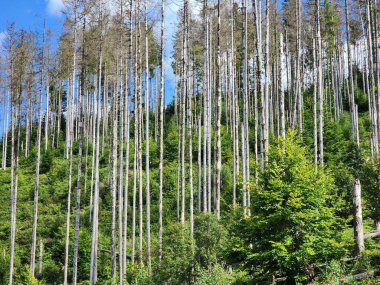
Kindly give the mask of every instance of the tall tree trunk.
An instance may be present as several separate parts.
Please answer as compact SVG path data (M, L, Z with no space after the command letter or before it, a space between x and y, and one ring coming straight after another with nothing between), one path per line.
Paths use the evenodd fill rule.
M354 141L358 144L359 144L356 127L355 112L355 98L354 91L353 74L352 67L351 48L351 44L350 29L349 25L348 8L348 0L345 0L345 11L346 23L347 51L348 71L349 93L350 114L351 120L351 133L353 141Z
M97 265L98 243L98 227L99 205L99 188L100 184L99 173L100 149L100 134L101 112L101 102L102 94L101 96L102 84L102 75L103 53L102 48L103 34L103 30L100 31L99 50L98 83L96 88L98 93L97 106L97 110L96 114L97 118L96 129L96 139L95 168L95 183L93 197L93 215L92 230L91 253L90 276L90 285L95 285L97 282ZM100 4L99 11L99 21L102 26L102 7Z
M324 145L323 134L324 124L323 103L324 99L323 92L323 77L322 54L322 41L321 36L320 13L320 0L315 0L316 9L315 16L316 27L317 61L317 67L318 75L317 79L318 89L317 95L318 107L318 115L319 137L319 160L321 165L325 164L324 163Z
M164 119L164 96L165 72L164 74L165 65L164 67L165 61L164 38L165 25L164 10L164 0L161 0L161 41L160 52L161 56L160 71L160 81L159 104L159 190L158 209L159 213L158 224L158 260L161 261L162 257L162 245L163 223L163 149L163 135L164 127L163 123Z
M203 179L203 187L204 185L203 194L203 211L207 213L210 209L209 205L211 202L209 201L211 196L210 194L211 188L210 190L208 181L210 180L209 173L209 156L210 150L208 145L209 137L209 73L209 29L208 6L208 0L204 0L203 10L204 24L204 36L203 59L203 96L204 100L203 104L204 114L204 129L203 152L203 172L204 170Z
M14 263L15 240L16 230L16 222L17 200L17 175L15 175L15 171L18 152L17 154L17 148L15 145L15 138L16 116L16 112L13 91L10 87L11 107L11 186L10 184L11 199L10 203L11 209L11 220L10 243L10 254L9 277L9 285L13 285ZM12 63L11 65L11 71L12 69Z
M65 253L64 276L64 285L67 285L67 280L68 270L69 262L68 264L69 254L70 230L71 204L71 193L72 187L71 183L72 175L72 154L73 140L74 116L72 106L75 97L76 77L76 43L77 31L76 27L77 23L77 0L74 0L74 19L73 26L74 24L73 47L73 55L72 78L72 88L70 98L69 108L68 113L69 123L68 131L69 135L68 138L68 142L67 153L69 161L68 180L68 187L66 225L65 248Z
M147 13L147 9L148 1L145 1L145 62L146 66L145 75L145 108L146 120L145 124L146 156L146 226L147 250L146 255L147 253L147 262L149 270L151 269L151 238L150 233L151 235L150 228L150 167L149 150L150 152L149 145L149 85L149 81L150 77L149 72L149 61L148 30Z
M86 43L83 35L82 52L82 59L80 87L81 88L79 93L77 102L78 106L78 115L77 119L78 123L78 130L79 134L78 141L78 155L77 174L76 197L76 209L75 226L74 249L73 272L73 285L77 284L78 261L79 241L80 222L81 202L82 178L82 167L83 129L84 120L83 109L83 98L85 91L85 49ZM86 27L85 24L86 22L84 17L83 23L83 27L82 32L84 33ZM47 125L45 131L45 136L47 136Z
M317 76L318 72L317 67L316 46L316 40L313 36L313 140L314 156L315 170L317 170L318 156L318 126L317 107L317 99L318 87Z
M181 138L181 159L180 163L181 167L181 210L180 221L183 226L185 222L185 213L186 205L185 207L186 192L185 169L185 149L186 147L185 142L185 138L186 110L185 112L186 101L188 94L188 74L187 69L188 65L187 58L187 8L188 2L185 0L184 3L183 21L182 26L183 30L182 39L182 78L181 82L182 86L181 103L181 121L180 126Z
M118 189L117 180L117 168L118 136L118 103L117 84L118 83L114 82L114 87L112 93L112 179L111 190L112 202L111 225L111 272L112 280L115 281L117 275L117 271L116 264L117 263L116 256L116 218L117 196ZM117 63L116 74L118 74L119 67Z
M143 189L142 166L142 148L143 126L143 122L142 99L142 67L141 44L141 24L140 18L137 25L138 32L137 33L137 51L136 55L138 60L138 66L137 73L138 79L137 90L138 102L137 106L138 108L137 112L138 116L138 126L137 130L138 138L138 170L139 192L139 260L142 265L143 259ZM140 11L140 0L137 1L138 11Z
M73 152L72 147L73 149L73 139L74 135L73 130L74 128L72 123L74 119L73 111L72 110L68 112L69 120L69 124L72 126L69 126L69 133L70 131L68 142L69 146L68 147L68 160L69 158L68 177L67 207L66 220L66 224L65 247L65 253L64 276L64 285L67 285L67 281L69 261L69 252L70 234L70 230L71 208L71 200L72 182ZM73 88L70 100L73 101L74 93L74 84ZM73 84L75 81L73 79Z
M31 252L30 265L30 271L32 276L34 277L35 271L36 246L37 240L37 225L38 207L39 179L41 144L42 115L42 100L43 86L44 64L44 50L42 50L41 62L40 87L39 93L38 112L38 124L37 133L36 148L37 150L36 161L35 180L33 210L33 214L32 237ZM43 37L43 43L44 41L44 35Z
M242 63L243 67L242 72L242 89L243 111L242 136L242 149L243 181L242 204L244 208L244 213L248 214L249 211L248 206L248 193L247 189L249 178L248 170L249 168L249 155L248 132L248 75L248 69L247 46L247 5L246 0L242 1L243 28L243 32L242 37L243 37L242 48Z
M221 170L222 164L221 159L222 161L221 152L221 111L222 113L221 106L221 86L220 77L221 79L220 72L221 67L220 50L220 0L218 0L217 9L218 16L217 39L217 53L216 88L217 89L216 96L216 135L217 139L216 146L216 186L215 184L216 192L216 214L217 220L220 220L220 205L221 183Z
M130 115L131 93L131 88L133 72L132 57L132 43L133 39L132 26L132 19L133 1L131 0L129 2L129 35L128 58L128 63L126 67L128 71L126 74L126 88L127 92L126 96L125 119L126 146L125 165L125 175L124 200L124 216L123 239L123 271L124 279L126 274L127 252L127 241L128 219L129 193L129 170L130 162L129 164L130 140Z
M263 136L263 140L262 145L263 143L262 167L265 167L266 162L267 158L268 144L268 129L269 119L268 121L269 115L269 95L270 73L270 56L269 52L270 38L270 21L269 19L270 15L269 2L270 1L266 0L266 28L265 51L265 80L264 101L264 105L262 106L264 115L262 118L265 123L262 123L263 127L262 126Z
M280 66L279 75L279 79L278 79L280 87L280 104L279 109L280 116L279 114L280 119L279 126L280 131L279 132L282 138L285 138L285 104L284 89L283 76L284 70L283 57L284 53L283 46L283 33L281 33L280 36L280 47L279 62Z

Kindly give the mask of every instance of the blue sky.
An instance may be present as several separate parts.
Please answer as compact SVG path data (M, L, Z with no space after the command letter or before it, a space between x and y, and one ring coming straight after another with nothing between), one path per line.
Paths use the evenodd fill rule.
M45 19L46 27L52 29L55 38L59 35L64 17L60 11L64 8L63 0L2 0L0 7L0 44L5 35L6 27L8 23L15 22L17 27L33 31L42 31L43 27L43 22ZM170 66L171 62L171 56L173 51L172 44L172 38L175 32L177 25L177 11L182 4L182 0L170 0L166 2L165 17L165 53L166 63L165 74L166 90L165 94L166 100L166 104L172 100L174 90L173 81L173 72Z
M7 23L14 22L16 23L17 27L32 30L39 30L42 28L44 19L46 20L46 25L52 29L57 33L60 31L61 24L63 20L63 16L58 11L64 6L61 0L15 0L11 1L2 1L0 12L0 32L5 32Z

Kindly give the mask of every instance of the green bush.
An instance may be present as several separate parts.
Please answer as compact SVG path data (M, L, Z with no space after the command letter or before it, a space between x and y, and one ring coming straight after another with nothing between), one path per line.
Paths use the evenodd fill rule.
M202 268L198 270L196 278L195 285L226 285L233 284L234 282L234 278L226 272L223 268L223 267L218 264L217 264L209 270Z

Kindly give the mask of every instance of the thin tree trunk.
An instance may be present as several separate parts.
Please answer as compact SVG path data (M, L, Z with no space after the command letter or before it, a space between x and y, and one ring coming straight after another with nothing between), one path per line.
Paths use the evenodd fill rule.
M319 136L319 160L321 165L325 164L324 163L324 149L323 130L324 126L323 109L323 103L324 99L323 92L323 82L322 51L322 41L321 37L320 16L320 0L315 0L316 10L315 19L316 17L316 28L317 60L317 65L318 75L317 79L318 89L317 97L318 105L318 114Z
M160 77L159 107L159 188L158 209L159 213L158 226L158 259L160 263L162 256L162 245L163 223L163 135L164 127L163 123L164 119L164 90L165 78L164 67L165 62L164 37L165 26L164 9L164 0L161 0L161 42L160 51L161 55L160 72L161 72Z
M283 76L282 76L284 71L283 58L284 51L283 50L283 35L281 32L280 37L280 46L279 65L280 63L279 77L278 79L280 87L280 104L279 108L280 118L279 126L280 132L279 132L282 138L285 138L285 106L284 89Z
M216 181L216 186L215 184L216 192L216 214L217 220L220 220L220 205L221 183L221 170L222 164L221 159L222 161L221 152L221 111L222 113L221 106L221 88L220 77L221 79L220 72L221 67L220 50L220 0L218 0L217 9L218 16L217 39L217 59L216 82L216 86L217 90L216 97L216 138ZM190 146L192 144L189 142Z
M187 0L184 1L183 23L182 48L182 91L181 98L182 96L181 103L181 121L180 126L181 138L181 163L180 161L181 167L181 208L180 221L183 226L185 222L185 213L186 205L185 207L186 192L185 169L185 132L186 114L185 109L186 103L186 99L188 95L188 88L187 81L188 83L187 75L188 77L187 68L187 7Z
M99 205L99 188L100 184L99 177L99 171L100 149L100 133L101 111L101 96L102 84L101 86L102 78L102 62L103 58L102 47L102 42L103 32L101 29L100 34L99 49L99 53L98 82L97 91L98 95L97 108L96 138L95 169L95 180L93 204L93 208L92 237L91 248L90 281L90 285L95 285L97 282L97 265L98 243L98 227ZM99 11L99 20L102 25L102 8L100 4Z
M84 65L85 59L85 42L83 36L82 51L82 56L81 79L80 83L81 87L77 101L78 107L78 115L77 119L78 123L78 130L79 134L78 141L78 162L77 169L76 202L76 211L75 226L74 249L73 272L73 285L77 284L78 261L79 241L80 222L81 202L82 178L82 166L83 130L84 119L83 110L83 98L85 90L85 69ZM83 23L83 33L85 30L85 24L86 22L84 18ZM45 136L47 136L47 125L45 131Z
M34 193L33 214L32 237L31 253L30 264L30 271L32 276L34 277L35 269L36 246L37 240L37 227L38 205L39 181L40 158L41 140L42 118L42 98L44 66L44 53L42 50L42 57L41 59L42 63L41 68L39 98L38 107L39 105L38 114L38 123L37 136L36 147L37 151L36 160L35 182Z
M147 13L147 9L148 1L145 1L145 62L146 66L145 77L145 108L146 120L145 124L146 146L146 226L147 250L146 255L147 253L147 262L149 270L151 269L151 238L150 233L151 235L150 228L150 168L149 163L150 165L149 153L150 149L149 148L149 81L150 77L149 72L149 61L148 30Z

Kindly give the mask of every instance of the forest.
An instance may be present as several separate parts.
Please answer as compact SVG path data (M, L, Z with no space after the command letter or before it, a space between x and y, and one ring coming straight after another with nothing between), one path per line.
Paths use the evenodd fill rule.
M64 0L63 25L57 34L44 24L41 29L23 29L13 22L8 23L0 49L0 161L0 284L52 285L57 284L161 285L296 284L380 284L380 4L375 0ZM177 7L175 33L168 39L171 20L164 16L173 5Z

